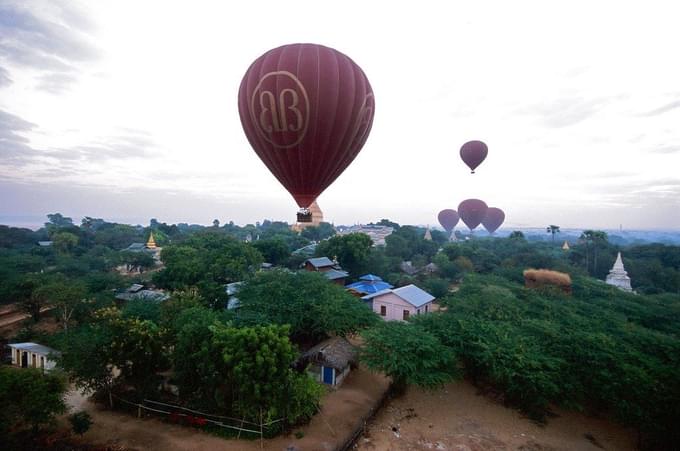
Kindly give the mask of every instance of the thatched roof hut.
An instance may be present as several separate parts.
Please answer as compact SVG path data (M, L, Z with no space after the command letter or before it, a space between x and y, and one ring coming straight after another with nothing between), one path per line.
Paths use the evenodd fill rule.
M357 349L343 337L333 337L322 342L313 347L303 354L301 359L305 364L312 363L322 366L333 368L339 371L342 371L349 366L355 366L357 359Z

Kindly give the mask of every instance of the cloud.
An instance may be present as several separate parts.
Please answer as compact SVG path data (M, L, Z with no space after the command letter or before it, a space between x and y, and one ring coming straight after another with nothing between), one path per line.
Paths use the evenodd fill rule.
M49 73L39 77L39 82L35 88L54 94L60 94L68 90L70 86L77 81L77 77L68 73Z
M680 145L661 145L651 150L652 152L662 154L669 154L673 153L680 152Z
M548 127L555 128L570 126L580 122L594 115L607 105L615 101L620 99L620 97L604 97L591 99L576 97L558 99L551 102L546 102L527 107L519 110L518 113L539 116L544 125Z
M680 108L680 100L677 100L643 114L643 116L654 116L659 115L665 113L674 109Z
M25 155L33 151L29 144L29 139L22 135L34 129L37 126L17 116L0 109L0 159L3 161Z
M13 81L12 80L9 75L9 73L4 67L0 66L0 88L11 85Z
M51 2L49 6L27 2L3 2L0 7L0 58L13 65L32 69L41 72L39 88L52 92L62 92L70 84L76 81L77 64L92 61L98 57L98 50L90 44L87 33L94 29L88 18L71 4L64 2ZM8 70L4 70L5 77L9 78ZM2 72L0 72L0 87L2 84Z

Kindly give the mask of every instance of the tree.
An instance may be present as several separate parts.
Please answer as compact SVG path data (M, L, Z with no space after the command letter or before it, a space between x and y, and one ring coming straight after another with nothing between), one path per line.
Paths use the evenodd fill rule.
M525 240L525 236L523 232L519 231L514 231L510 233L509 237L510 239L519 240Z
M294 273L282 270L275 270L256 274L241 287L238 296L241 306L239 310L239 320L247 324L273 323L290 325L291 338L296 342L315 343L329 334L338 335L347 335L375 323L377 316L359 299L349 294L340 286L330 283L322 274L305 271Z
M165 346L164 331L153 321L136 318L125 318L117 308L105 308L97 312L96 316L110 332L112 339L107 348L102 351L109 356L109 363L121 370L121 383L125 383L134 387L138 396L146 396L157 391L159 378L157 373L169 367Z
M48 373L43 375L39 369L19 369L8 367L0 367L0 428L0 434L5 438L11 432L24 429L30 427L34 433L42 426L55 420L56 415L63 413L66 409L63 397L67 387L66 381L57 374Z
M222 349L222 357L232 384L237 414L251 421L270 421L285 418L290 425L310 417L317 409L323 389L317 384L310 384L310 378L305 374L295 373L291 366L298 355L288 337L290 330L289 326L272 325L238 328L220 325L210 327L214 334L215 343Z
M554 242L555 236L556 233L560 233L560 227L556 225L550 225L546 227L546 231L547 233L551 233L552 237L552 241Z
M447 382L457 375L455 356L450 348L443 345L435 336L412 324L394 321L380 322L376 327L368 329L362 333L365 343L360 355L361 361L369 368L376 371L381 371L391 377L397 391L402 391L406 386L411 384L427 388L434 388Z
M53 245L56 250L61 253L67 253L73 250L77 245L79 240L78 236L72 233L64 231L60 231L52 235Z
M113 331L104 323L100 321L78 327L70 332L60 345L61 354L57 359L58 366L65 370L78 389L90 393L109 392L113 386L112 363L111 349L114 338Z
M337 233L336 232L332 224L325 222L321 222L318 226L310 227L306 227L300 234L305 238L312 241L320 241L333 236Z
M356 278L366 273L372 246L372 240L368 235L360 233L352 233L347 235L335 236L317 245L316 256L327 256L332 259L336 257L341 266L350 273L351 277Z
M171 359L173 363L174 377L179 388L181 397L186 401L202 409L219 409L228 411L231 406L230 394L225 392L229 382L224 362L215 356L221 356L222 348L216 345L213 340L213 334L210 327L218 323L220 316L215 311L201 307L195 306L180 312L172 323L175 337Z
M59 274L55 276L46 283L37 287L34 291L33 295L38 298L46 300L51 305L56 308L58 314L64 331L68 331L69 325L74 318L74 314L81 312L85 309L88 303L87 294L87 289L84 283L80 281L70 280Z
M69 416L69 421L71 424L73 432L81 436L89 430L93 422L91 417L88 412L83 410Z
M203 298L211 305L217 307L222 307L227 300L227 296L224 288L225 284L243 280L247 274L258 269L263 260L262 256L254 247L215 231L195 233L191 238L179 244L172 244L164 248L160 256L166 267L154 275L153 280L157 285L174 290L196 287Z
M289 247L283 239L279 238L273 238L271 239L262 239L254 242L253 245L263 256L266 261L275 265L283 265L291 254Z
M597 275L597 263L598 249L607 246L607 233L603 231L593 230L585 230L581 235L579 239L585 244L586 250L586 270L592 275ZM590 263L591 258L592 256L592 266Z
M218 219L214 219L212 223L214 228L219 228L220 224L220 221Z
M69 227L74 225L72 218L63 216L61 213L55 213L53 214L48 214L47 217L49 222L45 224L48 229L50 225L58 228L65 227Z

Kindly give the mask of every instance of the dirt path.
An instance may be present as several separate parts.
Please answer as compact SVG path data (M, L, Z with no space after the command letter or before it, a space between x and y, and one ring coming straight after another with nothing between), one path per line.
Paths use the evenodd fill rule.
M259 440L253 441L223 439L201 431L163 422L155 418L148 417L140 420L131 415L104 410L102 406L94 405L79 393L71 392L66 400L74 411L84 408L92 415L94 423L91 429L83 436L83 441L87 443L122 446L128 449L151 451L185 450L190 451L255 451L261 449ZM294 430L305 435L298 440L293 434L264 441L264 450L333 450L353 433L362 418L382 397L388 387L388 382L384 377L359 369L352 372L339 390L332 391L323 398L321 414L316 415L308 425Z
M635 449L635 436L633 432L606 421L571 412L557 412L559 416L551 419L544 428L519 415L517 411L506 408L484 396L478 395L475 387L468 383L461 381L446 386L440 390L429 392L417 389L409 389L404 396L393 400L378 414L365 433L357 442L356 450L431 450L484 451L519 450L526 451L600 451L604 450L631 451Z

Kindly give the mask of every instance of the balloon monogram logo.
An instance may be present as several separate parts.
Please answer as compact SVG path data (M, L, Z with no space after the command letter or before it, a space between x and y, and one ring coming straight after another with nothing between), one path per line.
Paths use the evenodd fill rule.
M253 91L250 103L250 112L251 120L255 128L264 139L276 147L281 148L288 148L297 145L305 136L309 122L309 98L306 90L297 77L288 71L277 71L265 74L261 79Z
M253 149L271 172L291 194L301 209L305 210L352 162L364 145L371 131L375 108L375 102L372 88L362 69L347 56L337 50L317 44L289 44L267 51L253 62L243 77L238 94L238 108L243 129Z

